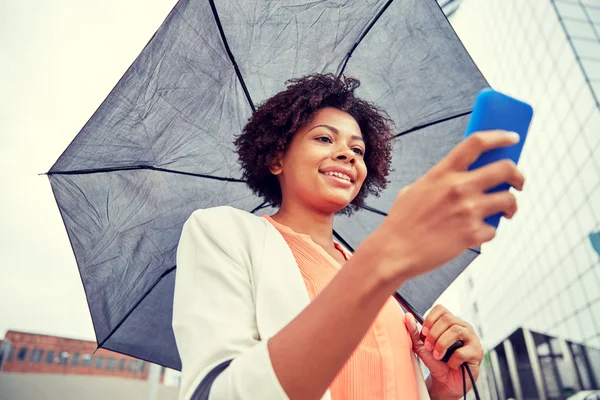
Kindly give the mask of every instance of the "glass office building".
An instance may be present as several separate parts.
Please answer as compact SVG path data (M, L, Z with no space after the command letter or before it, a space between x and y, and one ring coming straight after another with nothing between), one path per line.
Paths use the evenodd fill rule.
M572 391L596 387L600 382L600 230L600 48L600 0L462 0L450 20L459 37L492 87L529 103L534 107L535 115L519 165L527 178L525 192L517 194L520 210L512 221L503 221L493 242L483 247L482 254L445 294L460 299L462 317L473 323L488 351L487 362L492 398L564 398Z

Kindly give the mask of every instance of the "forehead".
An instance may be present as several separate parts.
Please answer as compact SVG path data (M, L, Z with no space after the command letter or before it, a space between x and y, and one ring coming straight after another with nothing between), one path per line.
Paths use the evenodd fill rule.
M315 126L320 125L328 125L335 128L342 133L346 133L346 134L362 136L360 128L356 120L349 114L343 111L333 108L324 108L317 111L312 121L308 124L307 128L310 129Z

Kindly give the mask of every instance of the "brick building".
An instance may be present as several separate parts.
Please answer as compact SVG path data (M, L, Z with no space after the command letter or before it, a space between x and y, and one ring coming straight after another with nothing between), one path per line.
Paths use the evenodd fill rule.
M131 357L104 349L97 349L96 342L14 331L8 331L0 345L1 352L0 357L0 373L32 373L78 375L90 375L111 376L141 380L147 380L149 366L147 362ZM164 367L161 371L160 381L164 382Z

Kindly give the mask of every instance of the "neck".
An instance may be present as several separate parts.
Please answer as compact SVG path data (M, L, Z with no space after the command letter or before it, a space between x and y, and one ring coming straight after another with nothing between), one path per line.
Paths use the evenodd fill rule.
M326 249L333 247L333 222L334 214L326 212L319 212L298 204L287 204L283 202L281 208L271 217L277 222L287 226L292 229L297 233L309 235L315 243Z

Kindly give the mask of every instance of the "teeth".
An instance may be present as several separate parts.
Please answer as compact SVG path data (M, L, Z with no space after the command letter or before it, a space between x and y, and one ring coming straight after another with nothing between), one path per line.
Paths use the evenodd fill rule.
M333 176L349 181L351 181L350 177L349 177L346 175L339 172L325 172L326 175L330 175Z

